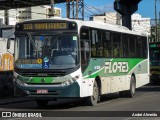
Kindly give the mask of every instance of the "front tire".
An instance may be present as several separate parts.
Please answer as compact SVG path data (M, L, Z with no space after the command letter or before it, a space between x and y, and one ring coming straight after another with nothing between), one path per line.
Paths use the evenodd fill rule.
M133 98L135 94L136 85L135 78L134 76L131 76L130 89L131 90L126 91L127 98L128 97L129 97Z
M99 97L100 93L98 85L96 81L94 81L93 90L93 95L88 97L87 100L87 104L91 106L92 106L96 105L99 100Z

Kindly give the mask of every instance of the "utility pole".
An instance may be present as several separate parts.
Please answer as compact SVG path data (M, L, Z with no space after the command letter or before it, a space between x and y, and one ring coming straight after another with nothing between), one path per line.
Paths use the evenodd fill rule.
M159 12L159 26L160 24L160 10Z
M81 7L82 11L82 20L84 20L84 0L81 1L81 6L82 8Z
M66 8L67 18L70 18L70 0L66 0Z
M76 0L76 19L78 19L78 9L79 5L78 4L79 0Z
M157 32L158 34L157 29L157 5L156 7L157 0L155 0L155 31L156 35L155 38L155 42L158 42L158 39Z
M75 13L74 12L74 0L72 0L72 19L76 18L74 16Z
M84 20L84 0L66 0L66 8L67 18L78 19ZM72 15L71 13L72 11Z
M4 10L4 15L5 25L9 25L9 14L8 10Z
M54 17L54 10L55 12L54 7L54 0L51 0L51 11L50 18L51 16Z
M160 43L160 10L159 12L159 19L158 30L157 29L158 33L158 40Z

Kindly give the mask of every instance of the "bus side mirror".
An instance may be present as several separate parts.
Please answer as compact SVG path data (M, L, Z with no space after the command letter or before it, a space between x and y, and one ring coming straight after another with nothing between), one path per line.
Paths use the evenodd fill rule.
M11 49L10 48L11 39L8 39L7 42L7 49Z

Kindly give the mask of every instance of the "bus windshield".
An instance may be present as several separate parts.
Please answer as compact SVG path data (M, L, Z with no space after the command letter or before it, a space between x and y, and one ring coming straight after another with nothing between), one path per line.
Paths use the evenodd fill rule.
M31 34L27 33L29 34L20 35L16 36L15 51L15 64L17 68L26 69L65 69L77 67L79 60L78 61L79 56L77 48L78 50L78 38L76 34L64 34L60 33L53 35L49 34L45 35Z

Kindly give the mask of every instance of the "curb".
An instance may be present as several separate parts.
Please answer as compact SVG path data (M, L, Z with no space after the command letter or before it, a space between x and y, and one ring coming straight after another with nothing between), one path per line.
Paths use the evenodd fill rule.
M5 105L9 104L18 103L24 102L33 101L33 99L28 97L25 97L21 98L14 98L2 99L4 98L0 99L0 105Z

